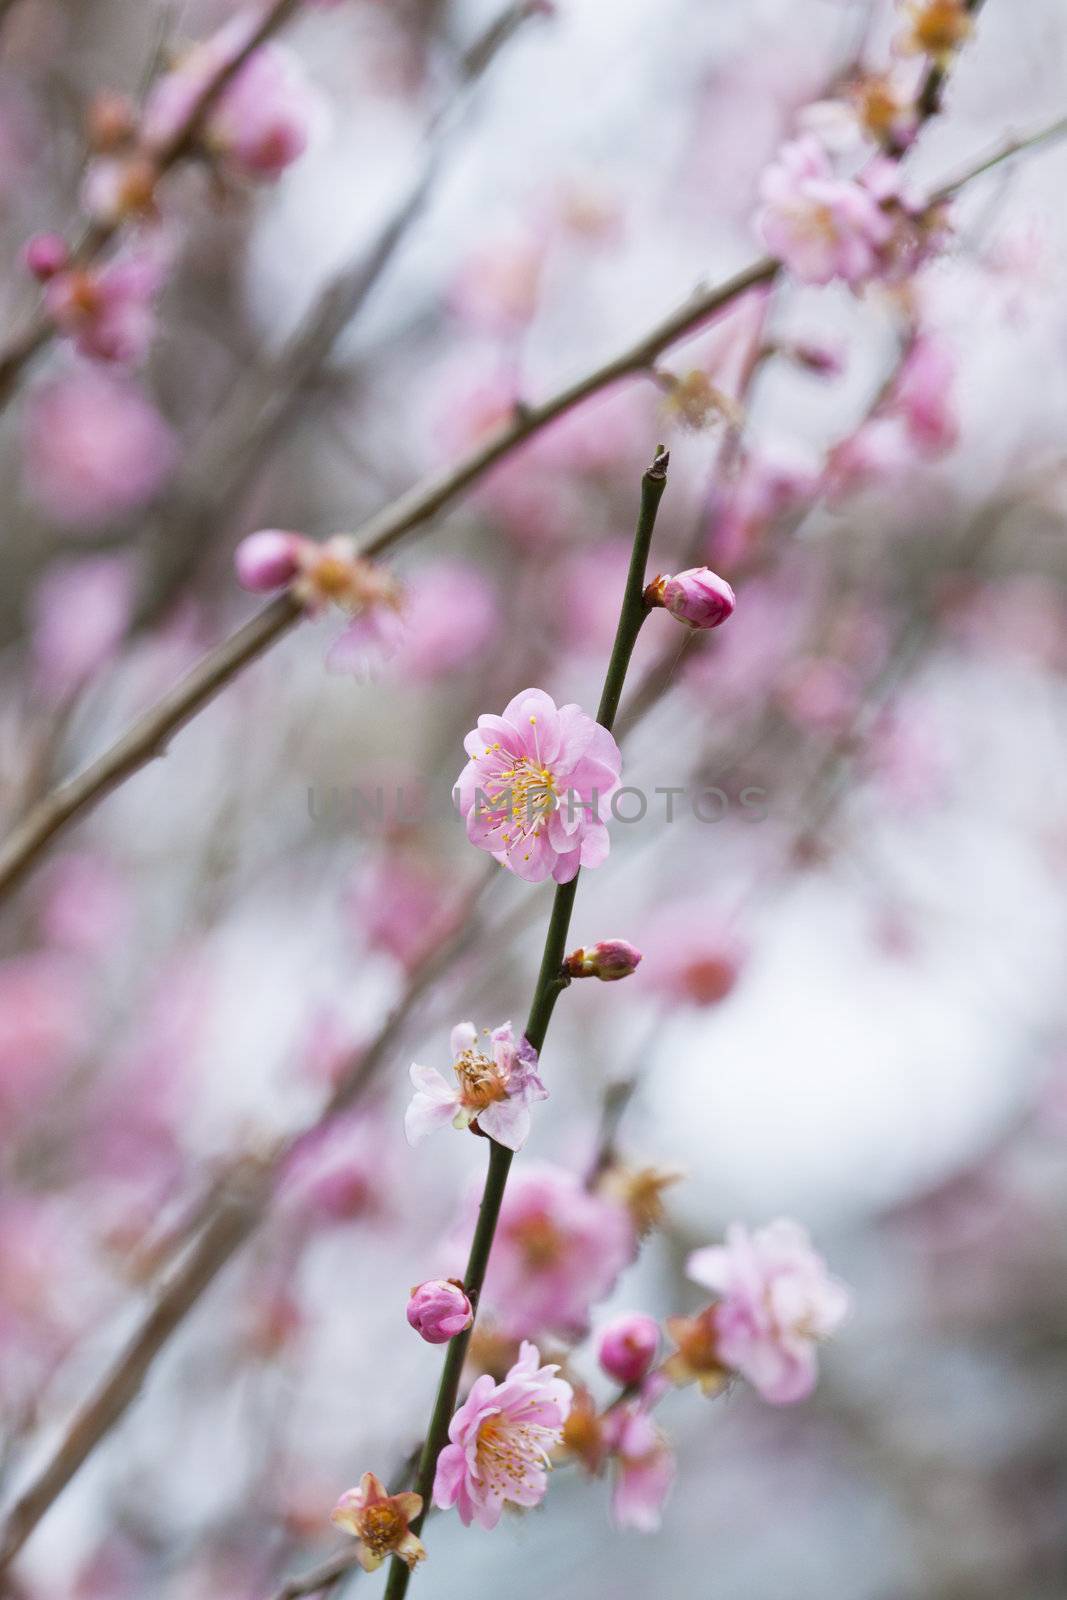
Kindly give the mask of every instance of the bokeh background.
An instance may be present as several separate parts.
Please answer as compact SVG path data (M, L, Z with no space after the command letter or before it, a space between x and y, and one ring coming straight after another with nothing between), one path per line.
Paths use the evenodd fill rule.
M906 292L779 287L737 306L660 363L677 380L700 372L731 394L759 350L738 429L672 402L670 380L635 379L576 412L403 543L392 565L410 587L414 622L395 655L328 672L336 618L301 625L43 859L3 908L0 978L0 1463L7 1498L17 1494L197 1236L234 1171L316 1117L340 1071L405 1007L364 1094L301 1151L262 1223L174 1333L130 1412L102 1443L15 1564L8 1592L25 1600L261 1597L338 1546L328 1509L367 1466L387 1476L421 1434L439 1366L402 1320L409 1284L453 1265L448 1239L484 1161L478 1141L444 1136L412 1154L402 1138L409 1061L445 1062L450 1024L525 1015L551 893L484 870L449 802L467 729L530 682L591 707L606 662L642 471L661 437L673 453L654 559L666 571L695 549L737 585L730 626L694 641L662 614L645 629L619 727L626 781L651 796L646 817L614 828L610 861L581 882L573 942L626 935L646 957L625 985L576 985L560 1002L543 1065L551 1092L523 1158L584 1170L616 1084L632 1089L615 1140L626 1160L682 1169L661 1227L595 1313L692 1310L683 1259L734 1220L801 1219L856 1301L807 1405L774 1411L749 1392L665 1403L680 1471L658 1535L613 1532L605 1487L561 1469L544 1508L487 1534L438 1518L420 1594L715 1595L717 1600L1055 1600L1067 1573L1067 1039L1064 1016L1067 420L1066 147L1050 145L997 168L959 198L950 247ZM754 261L758 176L796 118L856 57L885 61L893 7L829 0L566 0L525 22L466 87L464 53L495 16L488 4L344 2L299 16L284 39L308 81L311 145L275 186L220 185L195 163L170 177L165 219L170 265L147 364L119 374L54 347L34 362L2 417L0 798L8 821L105 745L253 607L231 575L234 545L256 526L349 531L414 482L454 461L521 397L538 399L625 347L692 290ZM0 18L0 316L15 330L35 304L18 252L35 229L74 226L90 100L103 87L137 93L161 48L225 22L226 5L17 0ZM1059 0L991 0L908 170L934 184L1064 110L1067 27ZM951 366L952 437L926 454L865 423L916 324L939 339ZM359 304L311 348L328 287L402 214L396 247ZM411 974L447 944L453 952L409 1005ZM662 787L685 790L667 823Z

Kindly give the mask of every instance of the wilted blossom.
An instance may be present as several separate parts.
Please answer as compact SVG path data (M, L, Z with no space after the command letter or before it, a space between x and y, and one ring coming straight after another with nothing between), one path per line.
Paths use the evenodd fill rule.
M974 26L967 0L909 0L904 9L907 26L894 42L901 52L927 55L942 68L948 67L955 53L969 36Z
M256 49L227 85L207 115L199 135L200 144L236 177L253 180L273 180L305 151L316 104L298 60L282 46L268 42ZM147 98L140 132L147 150L160 153L181 133L206 87L243 48L260 21L260 13L251 9L237 14L211 37L192 47L173 70L157 81Z
M438 1458L433 1495L434 1504L443 1510L455 1506L465 1526L475 1521L487 1530L496 1527L505 1503L528 1508L539 1504L546 1492L550 1452L559 1445L574 1393L569 1383L558 1376L558 1365L540 1365L540 1354L533 1343L523 1342L518 1360L500 1384L487 1373L477 1378L467 1399L451 1419L449 1441Z
M613 1320L600 1331L597 1351L599 1364L606 1373L624 1386L636 1385L646 1376L655 1358L659 1346L660 1334L658 1325L654 1318L639 1313L628 1313Z
M128 366L139 363L147 352L155 327L154 304L163 282L164 266L160 251L143 247L96 268L70 267L51 276L45 288L45 306L59 332L69 337L81 355Z
M490 1057L478 1050L478 1030L468 1021L452 1029L451 1042L455 1083L450 1085L436 1069L413 1063L409 1072L416 1091L405 1114L405 1130L409 1142L414 1145L437 1128L449 1123L463 1130L476 1121L479 1130L514 1151L521 1148L530 1132L532 1103L547 1098L547 1091L537 1074L537 1053L524 1037L516 1042L510 1021L492 1030Z
M412 1568L426 1556L425 1548L410 1528L410 1524L422 1511L422 1497L416 1493L407 1491L390 1496L384 1484L371 1471L362 1475L358 1488L346 1491L331 1514L331 1521L358 1539L356 1555L360 1565L367 1572L375 1571L392 1554Z
M716 628L728 620L735 609L736 599L731 585L708 567L688 569L677 575L656 578L646 591L646 599L649 603L662 606L678 619L694 629L704 630Z
M158 491L173 469L178 452L175 435L148 398L128 380L86 367L45 382L30 395L25 416L24 459L28 490L44 512L58 522L73 526L91 526L142 505Z
M529 883L553 877L557 883L568 883L582 867L598 866L608 857L609 841L604 815L619 784L621 757L613 736L573 703L559 708L543 690L530 688L513 697L501 716L483 715L463 742L470 760L458 778L455 793L471 841Z
M738 1223L728 1228L725 1245L698 1250L689 1257L686 1270L692 1279L719 1296L713 1310L718 1357L724 1366L740 1373L771 1403L784 1404L806 1399L816 1385L818 1343L835 1332L847 1313L850 1298L844 1286L830 1276L823 1259L814 1250L806 1230L794 1221L780 1219L753 1233Z
M674 1454L665 1436L652 1420L649 1409L660 1391L653 1383L648 1394L610 1409L603 1419L604 1438L609 1451L615 1474L612 1498L612 1514L617 1527L652 1534L660 1528L662 1509L674 1481L676 1471Z
M473 1319L473 1307L461 1283L454 1279L427 1280L412 1289L406 1311L408 1323L427 1343L436 1344L447 1342L471 1326Z
M501 1332L516 1337L536 1337L549 1331L574 1337L587 1329L591 1307L611 1293L620 1272L635 1258L636 1230L626 1205L607 1194L589 1193L575 1174L552 1164L528 1163L514 1172L504 1197L483 1298ZM473 1228L474 1207L461 1237L464 1246Z
M787 143L761 179L760 191L763 204L756 221L767 247L801 282L824 285L837 278L859 286L879 273L882 251L893 235L893 223L870 190L856 179L836 177L825 151L810 137Z
M49 699L61 699L78 691L113 659L128 626L134 594L134 571L128 555L86 557L82 560L57 562L43 574L33 595L32 646L37 686Z

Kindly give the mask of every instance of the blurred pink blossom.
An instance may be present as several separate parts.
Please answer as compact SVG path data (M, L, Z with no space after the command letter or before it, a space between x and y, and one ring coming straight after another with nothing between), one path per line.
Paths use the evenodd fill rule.
M87 1037L87 996L83 977L77 962L58 953L39 951L16 956L0 962L0 1114L9 1122L42 1104L55 1089L61 1075L72 1066Z
M643 938L646 959L637 980L672 1004L703 1006L720 1003L734 990L747 958L747 948L737 935L729 929L711 904L705 901L684 899L658 905L646 922Z
M454 877L398 848L390 850L355 875L346 893L346 909L353 931L371 947L382 950L409 970L453 930L458 910Z
M99 269L75 267L55 273L48 281L44 293L45 306L59 331L71 339L77 351L87 357L124 365L137 365L145 356L155 330L154 304L163 282L164 264L159 249L143 247L112 260Z
M719 1296L714 1311L718 1356L724 1365L739 1372L772 1404L788 1404L807 1398L816 1385L817 1343L834 1333L845 1318L849 1304L848 1290L829 1275L823 1258L815 1252L805 1229L793 1221L780 1219L751 1234L741 1223L728 1227L725 1245L698 1250L689 1257L686 1270L692 1279Z
M33 597L32 646L38 686L49 699L63 699L83 687L113 659L127 631L134 595L134 572L130 557L126 554L59 562L48 569L40 580Z
M507 334L521 328L531 320L537 308L539 286L547 240L530 229L517 228L509 233L479 242L462 263L451 288L449 302L457 315L472 326L496 334Z
M654 1318L644 1314L628 1313L614 1319L599 1331L597 1355L601 1369L623 1386L629 1386L640 1382L647 1374L655 1358L659 1346L660 1330Z
M959 435L959 424L954 402L955 392L956 364L952 351L944 340L933 334L922 334L914 341L892 391L889 403L892 410L902 418L910 438L918 450L929 457L944 454L956 445Z
M802 282L824 285L839 277L853 285L859 285L878 274L882 251L893 235L893 224L871 191L857 180L836 177L824 150L810 137L784 145L774 163L765 171L760 187L763 205L756 221L768 248Z
M512 1337L536 1337L549 1331L575 1336L586 1330L591 1306L609 1295L620 1272L633 1260L636 1250L633 1222L623 1204L604 1195L588 1192L575 1174L552 1164L527 1164L513 1173L504 1199L483 1297L496 1326ZM473 1204L465 1237L469 1237L476 1208Z
M23 443L25 472L30 493L44 512L58 522L74 527L93 526L143 505L163 486L177 462L178 439L145 394L129 380L86 368L80 368L46 382L30 394L26 408Z
M613 737L575 704L558 707L544 691L530 688L513 697L501 716L483 715L463 743L470 759L456 782L457 805L467 825L468 838L524 880L538 883L551 876L558 884L570 881L581 867L599 866L606 858L610 847L604 814L620 782L621 757Z
M131 908L128 888L116 866L102 854L83 851L61 855L45 865L36 884L37 915L41 931L53 946L89 957L103 955L124 935L130 924Z
M540 1365L540 1354L534 1345L524 1341L519 1358L499 1385L488 1373L479 1377L449 1425L449 1441L438 1458L433 1501L441 1510L455 1506L465 1526L474 1521L488 1530L496 1527L505 1503L526 1508L539 1504L546 1492L549 1452L559 1444L573 1398L570 1384L558 1377L558 1365Z
M676 1471L674 1454L664 1435L651 1419L648 1399L642 1397L610 1409L604 1419L605 1440L610 1450L615 1473L612 1501L613 1520L618 1528L652 1534L660 1528L662 1509L674 1482Z
M201 137L205 146L238 178L272 181L305 151L317 102L297 60L286 48L269 42L259 47L231 80L207 116ZM186 123L206 85L244 46L261 19L257 10L249 8L236 14L211 37L194 46L174 69L156 82L146 101L141 127L142 137L149 150L163 150Z

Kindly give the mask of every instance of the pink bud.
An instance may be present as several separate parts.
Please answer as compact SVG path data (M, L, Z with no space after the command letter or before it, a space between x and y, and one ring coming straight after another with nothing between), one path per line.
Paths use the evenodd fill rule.
M66 241L57 233L40 233L31 237L24 246L23 257L27 269L39 282L46 282L64 269L69 260L69 251Z
M238 579L243 588L253 592L267 592L284 587L293 580L300 568L304 538L296 533L272 529L258 531L242 540L235 553L235 567Z
M631 975L636 969L642 959L642 953L624 939L614 939L599 942L588 948L580 947L565 959L564 969L570 978L594 977L604 981L616 981Z
M598 1355L600 1366L608 1375L627 1386L638 1384L647 1374L655 1358L659 1345L660 1334L658 1325L654 1319L646 1315L631 1313L620 1317L608 1325L601 1334Z
M460 1282L453 1280L429 1280L415 1287L411 1292L407 1308L407 1320L426 1342L433 1344L445 1343L471 1326L473 1319L472 1305Z
M688 570L678 575L658 579L650 587L649 599L655 604L660 604L678 619L694 629L712 629L724 623L733 613L736 602L734 592L729 583L707 567Z

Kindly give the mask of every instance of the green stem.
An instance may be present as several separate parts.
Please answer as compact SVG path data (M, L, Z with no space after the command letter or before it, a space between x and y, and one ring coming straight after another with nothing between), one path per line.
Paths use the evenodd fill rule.
M644 598L647 563L657 511L666 483L668 453L660 448L642 480L641 504L619 620L596 720L610 732L613 726L633 649L648 611ZM541 964L524 1035L539 1053L542 1049L556 1001L565 986L562 967L578 881L578 875L556 888ZM454 1414L463 1368L474 1325L449 1343L426 1438L420 1456L415 1488L423 1500L423 1510L410 1526L418 1534L429 1509L439 1454L447 1442L449 1425ZM514 1152L488 1138L489 1154L487 1173L464 1280L465 1288L476 1314ZM412 1572L401 1560L393 1559L383 1600L403 1600Z

